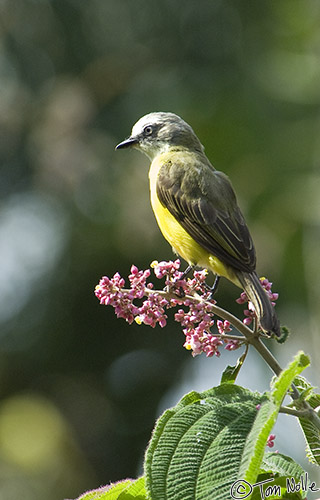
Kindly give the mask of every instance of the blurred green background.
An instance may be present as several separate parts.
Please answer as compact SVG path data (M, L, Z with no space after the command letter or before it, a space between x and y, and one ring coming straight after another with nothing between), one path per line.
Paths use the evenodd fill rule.
M146 269L152 261L173 258L156 225L148 200L147 158L136 152L114 152L114 146L128 135L134 122L149 111L173 111L193 126L214 165L230 175L257 248L259 272L274 282L274 290L280 293L277 309L282 322L293 330L287 345L277 347L275 353L283 366L300 347L312 355L313 367L306 375L315 385L319 384L320 251L320 3L316 0L244 1L236 0L88 0L0 0L0 196L0 500L56 500L75 497L85 490L140 473L144 450L156 417L188 390L204 390L219 382L222 367L236 359L238 353L225 354L219 359L192 358L182 347L184 340L178 324L156 330L116 320L112 309L100 306L92 291L102 275L128 274L132 263ZM306 465L301 431L290 417L280 419L275 447ZM238 383L260 390L267 389L272 372L251 352ZM237 313L238 289L223 281L218 292L219 304ZM320 483L320 478L313 467L310 475Z

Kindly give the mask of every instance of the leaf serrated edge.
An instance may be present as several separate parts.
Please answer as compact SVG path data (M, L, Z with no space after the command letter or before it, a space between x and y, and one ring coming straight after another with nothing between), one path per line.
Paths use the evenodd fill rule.
M310 363L310 359L300 350L290 364L280 373L278 377L273 378L271 382L271 387L270 400L268 404L270 407L269 415L262 425L258 429L258 435L256 436L257 429L254 428L260 424L259 419L261 419L261 408L252 427L247 439L247 445L252 447L252 441L254 444L253 449L249 451L249 460L246 451L246 446L243 452L243 459L240 466L238 479L244 479L253 484L258 476L264 453L264 448L266 444L268 436L274 425L282 402L295 377L301 373Z

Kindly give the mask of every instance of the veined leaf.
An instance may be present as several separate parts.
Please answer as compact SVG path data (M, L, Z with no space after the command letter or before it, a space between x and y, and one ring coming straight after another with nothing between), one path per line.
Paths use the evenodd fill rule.
M307 450L307 457L310 461L310 462L315 464L320 465L320 432L318 428L314 424L312 421L306 418L299 418L299 421L304 434L306 440ZM302 395L314 410L315 409L320 407L320 395L314 392L314 388L305 378L301 376L297 376L294 381L296 386Z
M268 437L275 423L283 400L295 377L309 364L309 359L304 353L299 352L291 363L280 373L279 377L274 378L271 385L271 390L270 399L263 403L249 434L247 440L244 450L238 477L247 481L251 484L254 484L259 473L263 457L265 452L265 448Z
M254 393L235 385L226 383L203 393L191 393L181 400L176 407L164 413L158 422L146 454L145 467L147 492L152 500L206 500L210 499L221 500L228 498L232 482L236 480L245 443L258 411L256 407L266 399L265 395Z
M144 483L144 476L136 480L129 479L125 480L112 484L87 492L80 496L77 500L147 500Z
M239 357L235 366L231 366L229 365L227 366L222 374L221 380L221 384L224 383L234 383L237 377L246 357L248 350L247 348L244 353Z
M257 478L256 482L258 483L265 482L255 488L251 500L261 500L263 497L260 490L262 488L264 496L269 499L298 500L305 500L306 494L305 492L295 491L295 485L297 485L301 482L301 478L305 478L305 473L301 466L295 462L292 458L278 453L265 453L262 464L262 468Z

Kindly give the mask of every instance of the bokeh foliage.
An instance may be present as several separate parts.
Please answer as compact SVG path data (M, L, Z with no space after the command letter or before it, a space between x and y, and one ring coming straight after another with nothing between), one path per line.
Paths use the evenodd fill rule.
M1 195L0 228L0 399L0 500L74 497L81 491L137 474L161 398L179 376L181 367L190 355L181 348L184 339L175 325L160 332L114 320L113 311L100 307L92 291L102 274L112 275L117 269L125 276L132 262L145 269L153 259L171 258L171 251L157 229L148 201L147 160L137 153L114 153L114 145L128 135L132 124L147 111L176 111L194 127L214 165L230 175L257 246L259 272L267 275L281 294L277 308L282 321L294 330L285 359L299 347L312 353L314 367L319 364L320 236L319 112L320 108L320 4L315 0L269 0L242 2L238 0L160 0L0 0L0 183ZM232 308L238 292L224 284L219 293L224 306Z

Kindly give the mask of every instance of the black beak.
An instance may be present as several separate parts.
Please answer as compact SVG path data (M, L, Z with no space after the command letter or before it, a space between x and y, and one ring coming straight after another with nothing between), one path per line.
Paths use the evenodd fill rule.
M127 148L136 144L139 142L137 138L133 137L130 137L125 140L121 142L117 145L115 149L120 149Z

